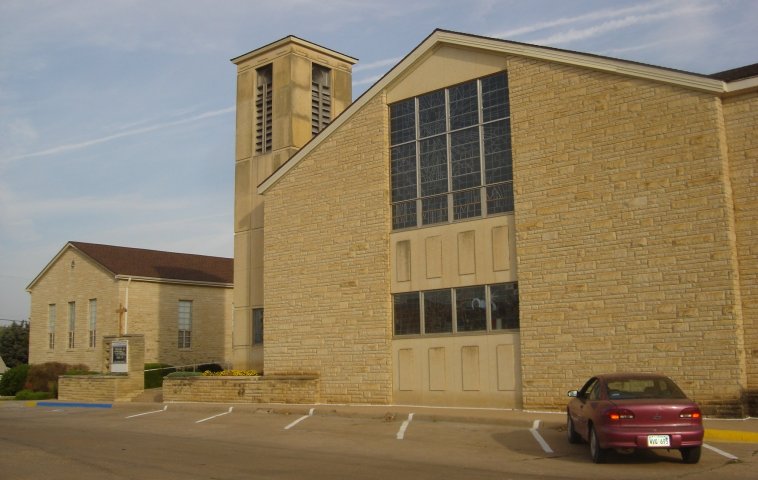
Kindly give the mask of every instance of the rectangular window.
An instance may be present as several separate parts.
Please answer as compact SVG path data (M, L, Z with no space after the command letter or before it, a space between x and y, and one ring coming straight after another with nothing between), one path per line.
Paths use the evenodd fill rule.
M264 340L264 309L260 308L256 308L258 309L253 309L252 314L253 326L252 324L253 336L253 345L262 345Z
M272 151L272 138L273 114L272 110L273 104L273 95L272 91L273 83L273 78L272 65L267 65L256 70L256 99L255 103L256 111L256 153L264 153Z
M432 291L423 292L424 317L424 333L430 334L435 333L452 333L453 329L453 323L451 295L451 290L436 290Z
M420 311L419 292L407 293L394 295L393 299L394 307L394 330L396 335L409 335L421 333L421 322Z
M55 335L56 325L57 309L55 304L50 304L48 307L48 349L53 350L55 346Z
M456 311L457 331L461 332L468 331L482 331L486 330L487 324L486 317L487 305L484 286L455 288L456 302Z
M312 70L312 135L314 136L326 127L331 122L332 108L331 85L331 70L325 67L313 63Z
M97 299L90 299L89 302L89 348L93 348L96 347L97 331Z
M410 292L393 295L393 319L395 336L414 335L445 334L476 332L485 333L506 330L519 330L518 284L510 283L465 287L419 292Z
M192 301L180 300L178 306L178 348L183 349L187 349L191 347L192 317Z
M75 302L68 302L68 348L71 349L75 348L75 333L76 315Z
M518 287L518 283L507 283L503 284L491 285L490 290L491 324L492 330L511 329L517 329L520 327L519 318L519 308Z
M393 230L461 220L513 211L512 167L507 74L502 73L425 94L390 105L391 200L392 204Z

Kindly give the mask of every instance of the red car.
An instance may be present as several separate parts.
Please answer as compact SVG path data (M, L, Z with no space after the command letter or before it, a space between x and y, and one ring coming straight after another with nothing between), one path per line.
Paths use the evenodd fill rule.
M620 373L594 376L579 390L568 391L568 396L572 397L567 406L567 434L569 443L589 442L592 459L595 463L604 463L611 448L624 453L631 453L637 449L679 449L684 463L697 463L700 459L704 433L701 410L697 404L689 399L675 383L665 375Z

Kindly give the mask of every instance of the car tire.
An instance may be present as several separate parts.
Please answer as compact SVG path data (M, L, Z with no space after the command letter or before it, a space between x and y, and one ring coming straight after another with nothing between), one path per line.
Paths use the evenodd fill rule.
M571 416L567 412L567 434L568 442L572 444L576 444L580 443L582 439L581 439L580 435L576 432Z
M596 433L594 428L590 426L589 435L590 451L593 462L597 464L604 463L607 458L608 450L600 447L599 440Z
M698 446L692 447L681 448L680 451L684 463L691 464L695 464L699 462L701 455L702 446Z

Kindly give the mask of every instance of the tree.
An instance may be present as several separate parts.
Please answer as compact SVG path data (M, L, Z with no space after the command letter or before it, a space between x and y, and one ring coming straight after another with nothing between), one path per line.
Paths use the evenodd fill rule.
M20 364L24 364L28 363L29 338L29 326L28 322L19 322L6 327L0 328L0 354L8 368L12 368Z

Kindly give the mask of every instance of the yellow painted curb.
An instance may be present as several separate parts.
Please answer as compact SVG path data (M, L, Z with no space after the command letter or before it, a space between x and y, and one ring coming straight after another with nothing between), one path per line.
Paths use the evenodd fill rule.
M711 441L738 442L758 443L758 432L729 430L722 430L706 429L705 432L704 440Z
M25 401L24 404L27 407L36 407L37 405L37 401Z

